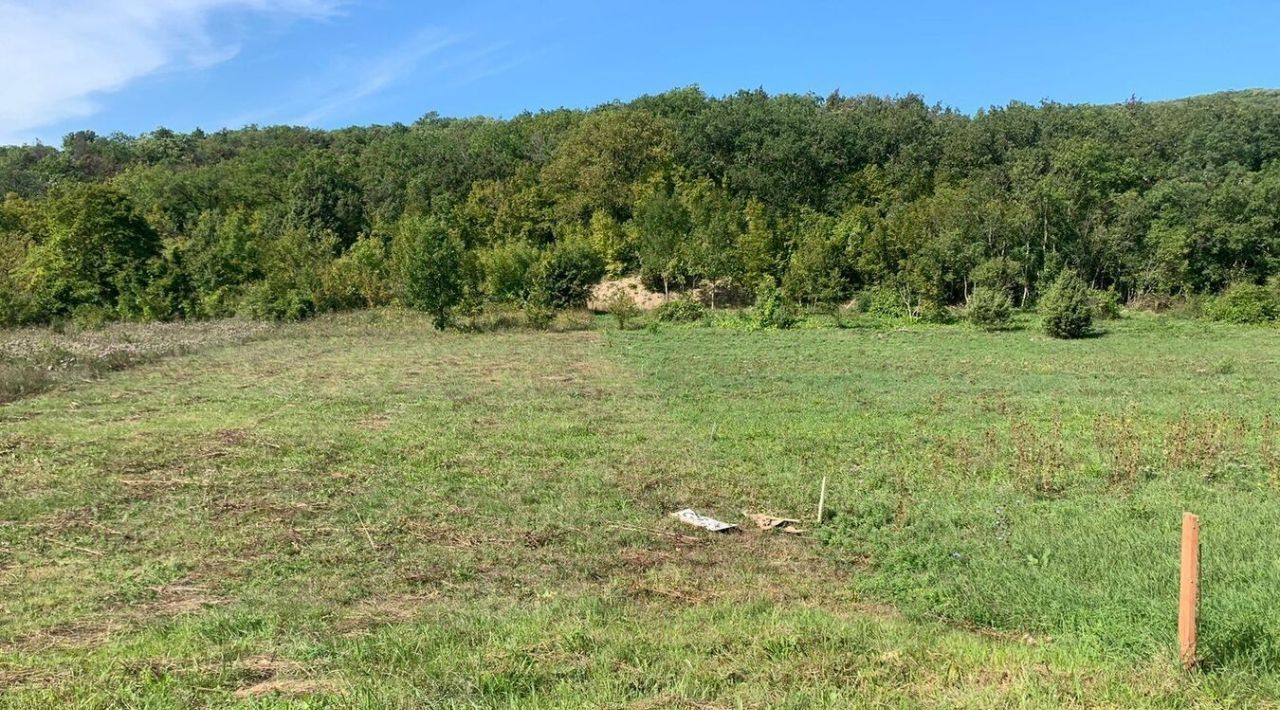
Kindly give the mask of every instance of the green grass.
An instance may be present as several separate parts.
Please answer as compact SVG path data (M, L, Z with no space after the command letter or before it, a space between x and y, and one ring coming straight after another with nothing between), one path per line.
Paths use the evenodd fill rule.
M0 705L22 707L290 705L391 707L1132 706L1256 705L1280 698L1275 590L1280 588L1275 428L1266 422L1280 398L1280 332L1146 317L1111 324L1104 338L1055 342L1026 330L986 335L958 327L744 332L687 326L644 331L435 333L417 316L375 311L282 328L263 340L166 359L0 406ZM1178 521L1184 507L1201 513L1204 545L1203 670L1187 676L1176 668L1173 639ZM702 535L665 517L685 505L735 521L748 509L811 518L823 474L830 476L829 519L805 535Z

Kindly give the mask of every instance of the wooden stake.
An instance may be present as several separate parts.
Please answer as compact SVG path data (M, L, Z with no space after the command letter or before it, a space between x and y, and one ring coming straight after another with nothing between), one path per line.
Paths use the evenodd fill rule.
M828 477L824 475L821 482L820 493L820 497L818 505L817 518L817 524L822 524L824 517L826 491Z
M1197 622L1196 618L1199 592L1199 528L1198 517L1186 511L1183 517L1181 551L1180 589L1178 623L1178 633L1180 652L1180 659L1185 669L1191 670L1196 666L1197 644Z

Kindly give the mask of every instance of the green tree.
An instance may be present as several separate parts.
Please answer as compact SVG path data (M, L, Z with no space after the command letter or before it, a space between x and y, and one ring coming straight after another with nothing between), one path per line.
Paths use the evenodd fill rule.
M435 218L409 217L402 220L393 243L393 258L401 302L408 307L429 313L437 330L447 328L452 322L453 310L461 301L464 293L463 264L463 247L460 239L451 233L446 224Z
M239 312L253 317L283 320L299 320L313 315L326 307L324 287L324 276L332 261L338 237L327 232L316 235L297 227L290 227L266 240L262 250L263 278L248 287L240 301Z
M669 298L672 282L684 282L688 272L686 260L685 239L691 228L690 217L683 204L664 187L659 187L637 203L634 223L638 238L638 257L642 277L649 283L661 285L664 295Z
M361 187L331 156L317 154L307 157L289 178L287 204L290 225L317 234L328 232L336 236L339 248L349 246L366 227Z
M776 233L764 204L754 199L748 199L744 211L745 231L739 236L738 253L738 260L741 266L741 277L744 284L756 285L766 276L776 276L779 261L778 256L779 247Z
M21 268L19 277L44 313L54 316L68 313L78 306L94 306L115 309L121 292L119 286L122 276L143 272L148 261L159 255L161 247L160 237L135 210L127 197L110 187L99 184L81 184L54 191L45 205L42 229Z
M646 111L614 106L587 115L560 143L543 170L542 179L555 196L563 219L584 224L596 210L604 210L621 222L629 217L636 189L669 166L675 139L673 124Z
M804 210L799 221L795 247L792 251L782 283L783 290L792 301L811 304L832 303L844 296L849 287L844 275L843 257L846 249L835 228L835 219L809 210Z
M678 193L679 199L689 217L689 232L684 240L683 258L690 271L704 286L712 307L715 308L717 291L741 272L737 247L743 228L740 212L726 192L706 178L679 185Z

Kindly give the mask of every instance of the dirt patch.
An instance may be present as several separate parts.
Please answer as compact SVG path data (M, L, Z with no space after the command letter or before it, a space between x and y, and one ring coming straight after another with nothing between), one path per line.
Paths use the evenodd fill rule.
M10 643L0 643L0 649L11 651L15 650L26 653L39 653L54 650L81 649L102 645L113 632L123 627L123 624L95 620L81 620L36 631L15 639Z
M647 289L638 276L633 276L604 282L594 286L589 296L587 305L588 309L599 312L607 311L609 301L619 292L627 294L640 310L655 310L669 299L664 293ZM750 294L740 287L733 286L726 282L721 282L713 285L704 283L697 288L686 289L679 292L672 290L670 298L685 295L708 305L713 304L719 306L738 306L750 304Z
M296 661L269 654L242 658L234 666L247 684L234 691L235 697L244 699L265 697L275 695L295 697L325 693L344 694L345 690L342 684L333 679L300 677L306 673L305 667Z
M274 655L260 655L241 659L236 663L236 667L255 680L262 680L271 679L281 674L299 675L303 669L302 665L292 660L280 658Z
M593 287L587 303L588 309L596 311L604 311L608 309L607 303L619 292L627 294L637 306L643 310L650 310L656 308L666 301L663 294L649 290L644 286L639 277L632 276L624 278L600 283Z
M143 606L144 613L148 616L174 616L199 611L208 607L225 605L231 603L231 599L213 594L206 588L188 580L184 580L153 589L157 595L156 600Z
M363 600L353 605L343 613L335 627L341 632L348 633L363 631L376 626L409 622L416 618L425 604L437 595L423 595L380 596Z
M61 684L66 677L65 673L40 669L28 669L0 669L0 690L5 690L23 688L53 688Z
M242 699L257 698L275 695L290 697L299 697L324 693L333 694L344 694L342 687L334 681L326 680L296 679L272 679L239 689L234 692L235 697Z
M372 431L378 431L385 430L391 423L391 418L385 415L376 415L356 421L356 426L361 429Z

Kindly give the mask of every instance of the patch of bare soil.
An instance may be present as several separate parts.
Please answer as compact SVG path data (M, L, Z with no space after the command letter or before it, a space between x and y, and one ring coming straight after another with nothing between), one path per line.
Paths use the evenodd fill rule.
M343 688L333 681L317 679L272 679L241 688L235 691L234 696L241 699L258 698L275 695L289 697L300 697L323 693L343 694Z
M239 688L234 693L235 697L243 699L258 698L275 695L289 697L299 697L323 693L343 694L345 691L341 684L332 679L299 677L305 672L304 667L296 661L280 658L274 655L260 655L241 659L235 666L245 675L249 684Z
M59 685L66 678L64 673L41 669L22 668L24 669L0 669L0 691L25 687L53 688Z
M587 303L588 309L599 312L608 310L608 302L619 292L629 295L634 303L642 310L654 310L668 300L663 293L647 289L638 276L631 276L603 282L593 287ZM697 288L688 289L680 292L704 303L721 306L742 305L749 303L749 295L741 289L722 282L714 284L705 284ZM670 298L677 297L677 292L673 290Z
M635 304L643 310L655 309L665 301L664 294L657 292L651 291L645 287L637 275L615 280L603 282L594 286L588 300L587 306L590 310L599 311L607 311L607 303L619 292L629 295Z

